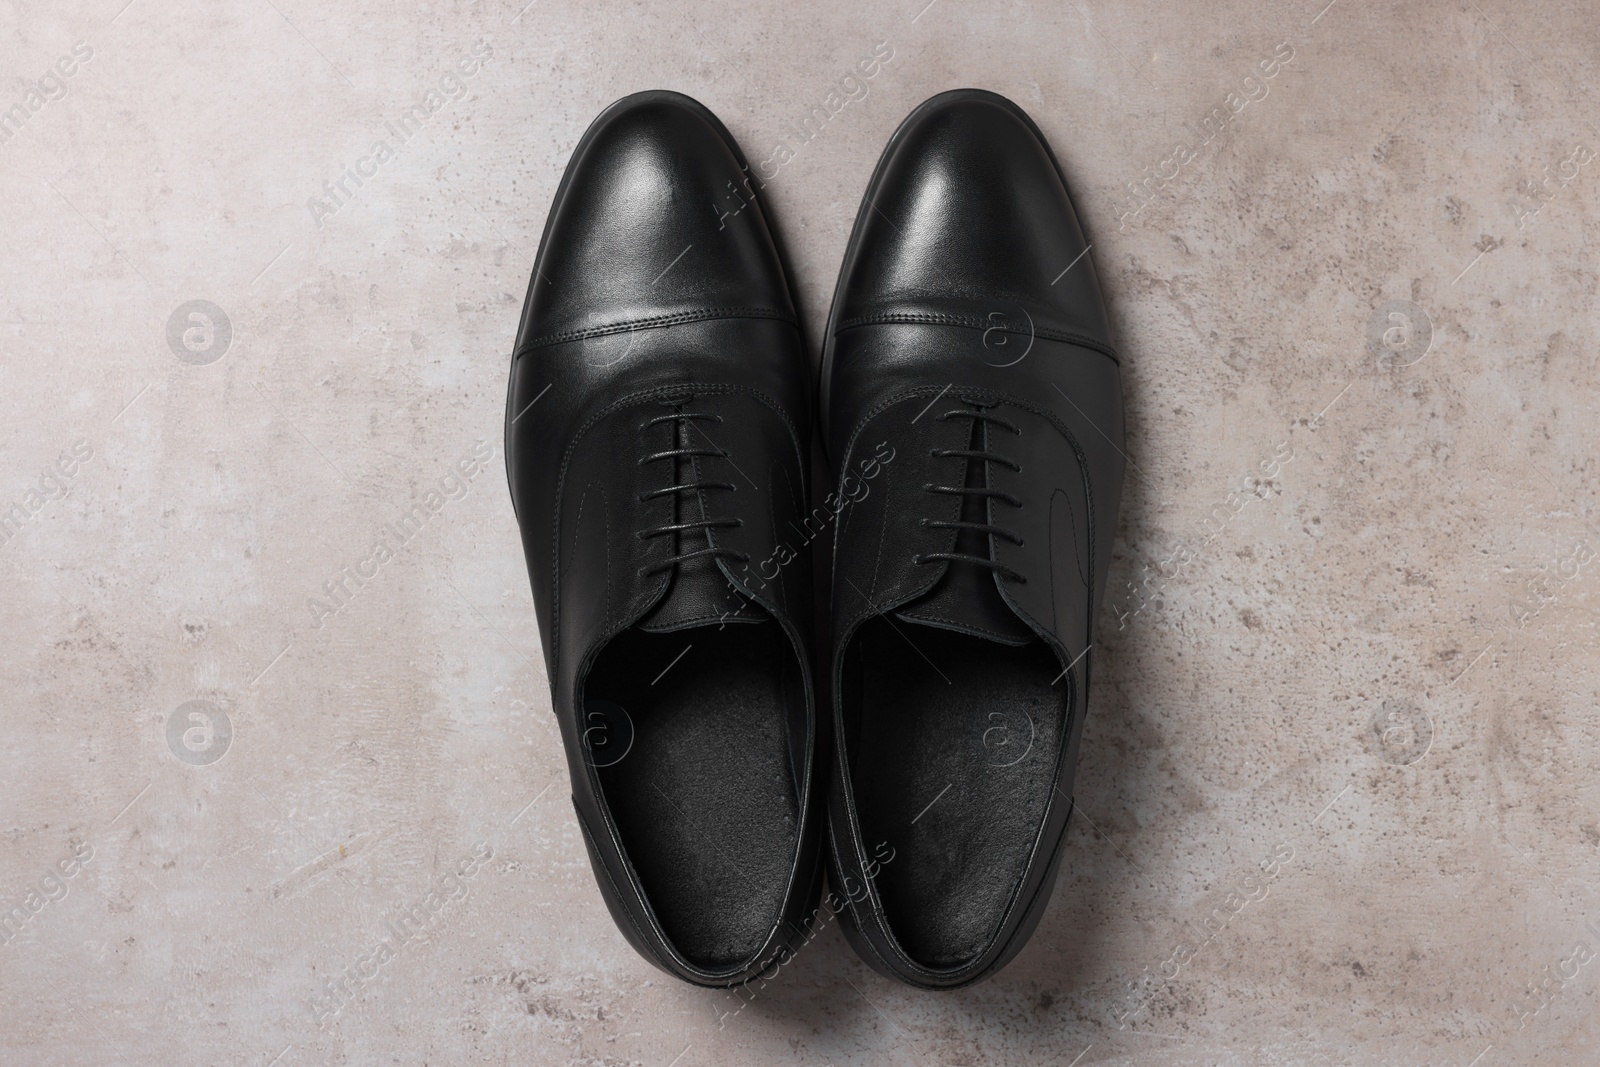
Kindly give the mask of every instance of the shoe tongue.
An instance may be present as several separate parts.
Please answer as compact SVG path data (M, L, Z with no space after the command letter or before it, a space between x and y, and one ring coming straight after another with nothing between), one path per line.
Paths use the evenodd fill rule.
M636 624L638 628L655 633L671 632L703 626L736 623L752 624L767 621L770 617L763 609L734 588L712 557L700 557L677 565L667 592L654 608Z

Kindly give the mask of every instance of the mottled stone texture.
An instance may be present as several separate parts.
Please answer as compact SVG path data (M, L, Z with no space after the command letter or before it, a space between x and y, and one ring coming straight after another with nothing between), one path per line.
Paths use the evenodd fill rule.
M0 1060L10 1063L1128 1064L1508 1065L1600 1062L1600 865L1595 436L1600 32L1587 3L1036 3L1027 0L793 4L460 2L429 11L386 3L25 0L0 27L0 296L5 374L0 403L0 910ZM720 114L764 172L814 340L869 169L903 114L933 92L970 84L1006 93L1036 116L1072 181L1125 355L1130 467L1067 856L1051 907L1028 949L994 981L946 996L898 988L860 964L832 924L767 987L735 995L688 988L653 971L624 944L601 903L573 815L500 454L507 355L546 211L574 142L606 102L649 86L688 91ZM881 43L893 56L871 80L846 78Z

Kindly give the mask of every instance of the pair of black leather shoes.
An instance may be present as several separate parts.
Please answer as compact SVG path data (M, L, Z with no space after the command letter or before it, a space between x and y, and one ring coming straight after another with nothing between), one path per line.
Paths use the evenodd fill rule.
M508 393L506 455L578 817L603 896L624 936L653 964L694 984L730 987L781 965L816 928L824 862L849 939L880 972L923 988L957 988L991 975L1020 951L1046 907L1059 865L1123 471L1120 379L1095 272L1058 163L1023 110L993 93L964 89L931 98L901 124L873 175L848 246L824 341L821 395L817 397L782 254L763 201L762 183L716 116L679 93L643 92L608 107L578 143L550 213L516 339ZM833 582L819 669L813 670L812 550L832 543ZM827 493L809 492L815 398L834 477Z

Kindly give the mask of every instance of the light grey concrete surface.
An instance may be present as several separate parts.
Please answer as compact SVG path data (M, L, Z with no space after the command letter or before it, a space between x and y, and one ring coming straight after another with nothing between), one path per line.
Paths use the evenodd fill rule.
M0 16L0 315L5 363L0 402L0 729L0 907L13 918L0 950L0 1062L76 1064L556 1063L631 1064L1515 1065L1600 1063L1600 864L1595 437L1600 32L1589 4L1223 0L1207 4L921 0L884 4L465 2L435 6L264 0L31 0ZM505 365L544 216L573 144L605 103L640 88L679 88L709 104L759 162L815 336L869 169L897 122L927 95L966 84L1002 91L1035 115L1074 184L1125 356L1130 468L1066 863L1047 916L1019 960L987 985L940 996L899 988L865 968L832 927L754 995L701 991L662 976L629 950L602 905L573 815L501 459ZM862 85L840 81L878 45L894 57ZM815 106L831 112L814 139L793 132Z

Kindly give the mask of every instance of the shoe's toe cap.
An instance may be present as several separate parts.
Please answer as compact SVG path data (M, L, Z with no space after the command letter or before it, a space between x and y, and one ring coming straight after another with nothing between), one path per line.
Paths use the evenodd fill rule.
M944 93L923 104L904 124L887 151L859 226L858 252L848 264L841 290L848 298L839 321L921 312L982 318L990 311L1011 319L1020 305L1039 325L1109 343L1110 339L1100 294L1086 240L1056 162L1030 119L1012 102L991 92L968 89Z
M774 242L756 198L760 189L722 125L700 104L681 94L653 90L617 101L597 119L578 146L554 203L518 336L518 350L555 338L636 322L644 324L721 309L760 308L786 317L794 314Z

